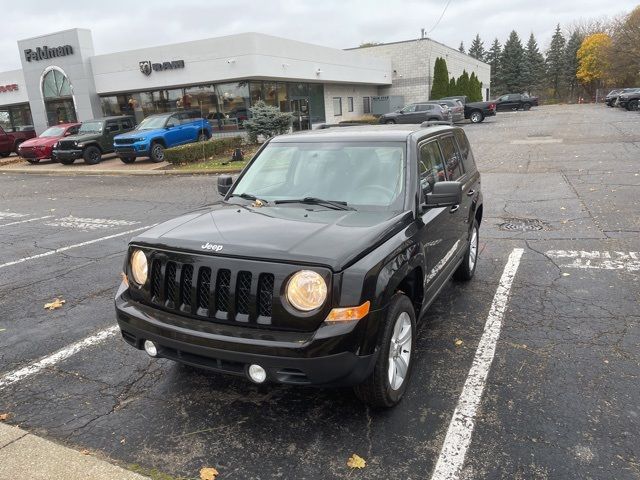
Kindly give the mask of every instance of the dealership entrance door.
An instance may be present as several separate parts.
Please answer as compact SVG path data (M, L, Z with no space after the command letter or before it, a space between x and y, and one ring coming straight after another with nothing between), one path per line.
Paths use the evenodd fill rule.
M71 86L67 77L62 70L55 67L49 67L49 69L42 78L42 90L45 106L48 126L56 125L62 123L76 122L77 119L74 102L72 97Z
M311 128L309 110L309 98L298 98L296 99L292 99L291 102L290 109L293 116L293 131L307 130Z

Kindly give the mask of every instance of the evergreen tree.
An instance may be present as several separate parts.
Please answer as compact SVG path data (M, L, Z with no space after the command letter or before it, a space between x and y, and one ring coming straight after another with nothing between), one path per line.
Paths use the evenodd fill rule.
M457 91L459 92L458 95L464 95L469 96L469 81L470 81L468 73L464 69L462 74L456 81Z
M475 102L482 101L482 84L479 80L473 71L469 80L469 85L468 94L469 100Z
M293 117L291 113L283 112L277 107L267 105L264 101L260 100L255 103L249 110L251 114L250 120L244 120L243 125L248 133L249 140L256 143L258 135L262 135L266 138L285 133L289 130Z
M448 96L455 96L459 95L455 78L451 77L449 84Z
M461 42L459 47L458 50L462 53L466 53L465 50L464 44L465 43Z
M565 81L565 39L558 24L555 32L552 38L550 46L547 52L545 61L548 86L553 90L554 97L558 98L564 87Z
M474 58L483 61L486 52L485 51L483 43L480 38L478 33L472 42L472 43L467 54Z
M526 69L523 81L525 90L530 93L537 91L542 85L545 73L545 67L544 58L539 49L533 33L531 33L525 52L525 65Z
M500 59L502 48L497 38L493 42L490 49L486 52L484 60L487 63L491 66L490 76L491 90L494 92L503 92L500 80L501 75L500 68Z
M522 74L527 72L523 70L524 60L524 49L517 33L515 30L511 32L509 37L505 44L500 57L501 81L506 93L520 93L524 88Z
M583 38L578 30L574 30L567 42L564 54L564 81L567 87L567 95L570 100L574 100L577 92L578 84L577 73L579 64L577 56L577 53L582 43Z
M435 62L433 79L430 99L438 99L447 96L449 88L448 73L446 62L444 58L438 57Z

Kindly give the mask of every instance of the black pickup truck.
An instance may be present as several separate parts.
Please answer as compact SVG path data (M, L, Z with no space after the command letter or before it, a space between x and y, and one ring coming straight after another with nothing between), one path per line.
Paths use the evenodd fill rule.
M131 240L124 264L123 282L116 295L115 306L123 340L153 357L161 357L224 373L244 376L256 383L271 382L298 385L353 385L359 398L370 405L390 407L398 403L405 392L417 354L417 326L426 319L425 311L452 277L465 282L474 277L483 207L480 178L467 137L461 128L428 124L359 126L323 129L272 138L263 146L234 183L230 175L218 178L218 189L223 198L216 203L154 227Z
M464 106L464 111L465 119L469 119L473 123L480 123L488 116L496 116L496 102L469 102L467 96L452 96L450 97L444 97L439 100L459 100Z

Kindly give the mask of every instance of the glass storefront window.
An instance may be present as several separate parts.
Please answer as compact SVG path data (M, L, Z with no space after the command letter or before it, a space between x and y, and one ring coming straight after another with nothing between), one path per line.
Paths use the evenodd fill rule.
M229 83L216 85L216 90L218 97L218 111L224 115L226 119L236 123L240 129L243 122L248 119L250 103L249 90L248 82L238 82L236 83Z
M323 84L309 84L310 102L309 100L310 107L311 124L323 123L326 121L325 116L324 89Z
M66 76L61 72L54 69L46 73L43 79L43 94L45 98L50 98L71 97L71 91L70 84Z
M278 91L276 82L269 82L265 81L263 84L263 100L269 105L276 107L278 107Z
M203 117L213 121L218 118L217 109L217 96L213 85L202 85L187 88L184 90L183 105L184 109L196 109L200 111Z
M250 89L251 105L255 104L257 101L264 100L263 91L263 82L259 81L251 81L250 84Z
M10 132L26 130L33 130L33 124L29 104L21 104L19 105L14 105L0 108L0 125L6 132Z

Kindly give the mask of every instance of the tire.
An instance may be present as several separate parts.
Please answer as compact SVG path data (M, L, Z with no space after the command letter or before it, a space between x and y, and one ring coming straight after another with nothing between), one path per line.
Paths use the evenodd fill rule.
M125 157L121 156L119 157L122 162L126 164L131 164L135 162L136 158L137 157Z
M37 164L39 163L39 159L31 158L27 158L26 160L31 164Z
M207 141L209 140L209 136L205 131L201 131L198 135L197 142L202 142Z
M532 105L528 103L523 104L523 107L522 107L524 111L528 111L530 110Z
M416 337L416 321L414 308L412 303L408 297L402 293L396 293L391 299L378 344L378 357L372 373L363 383L354 387L355 394L364 403L371 406L388 408L397 405L401 400L409 383L414 362ZM395 367L390 371L389 366L391 361L396 365L406 364L405 376L400 380ZM395 340L404 338L404 343L397 343ZM410 334L410 338L407 338L407 330ZM400 330L395 329L399 323ZM395 381L392 386L391 377Z
M154 142L151 146L150 157L149 157L153 162L158 163L164 161L164 146L160 143L158 142Z
M383 123L390 125L388 124L394 124L397 122L394 120L387 120Z
M0 157L5 158L10 156L11 152L0 152Z
M90 165L94 165L100 163L102 155L100 149L95 146L90 145L84 149L83 154L83 158L85 163Z
M480 123L484 120L484 116L481 111L472 111L470 115L470 121L473 123Z
M19 155L18 150L18 149L20 145L23 141L24 140L19 140L14 143L13 153L14 152Z
M632 111L637 111L639 106L639 101L637 100L631 100L631 101L627 103L627 110Z
M75 161L75 159L59 159L59 162L65 165L70 165L74 163Z
M475 273L478 255L479 231L477 220L474 219L465 254L462 262L454 273L453 278L459 281L468 281L472 279Z

